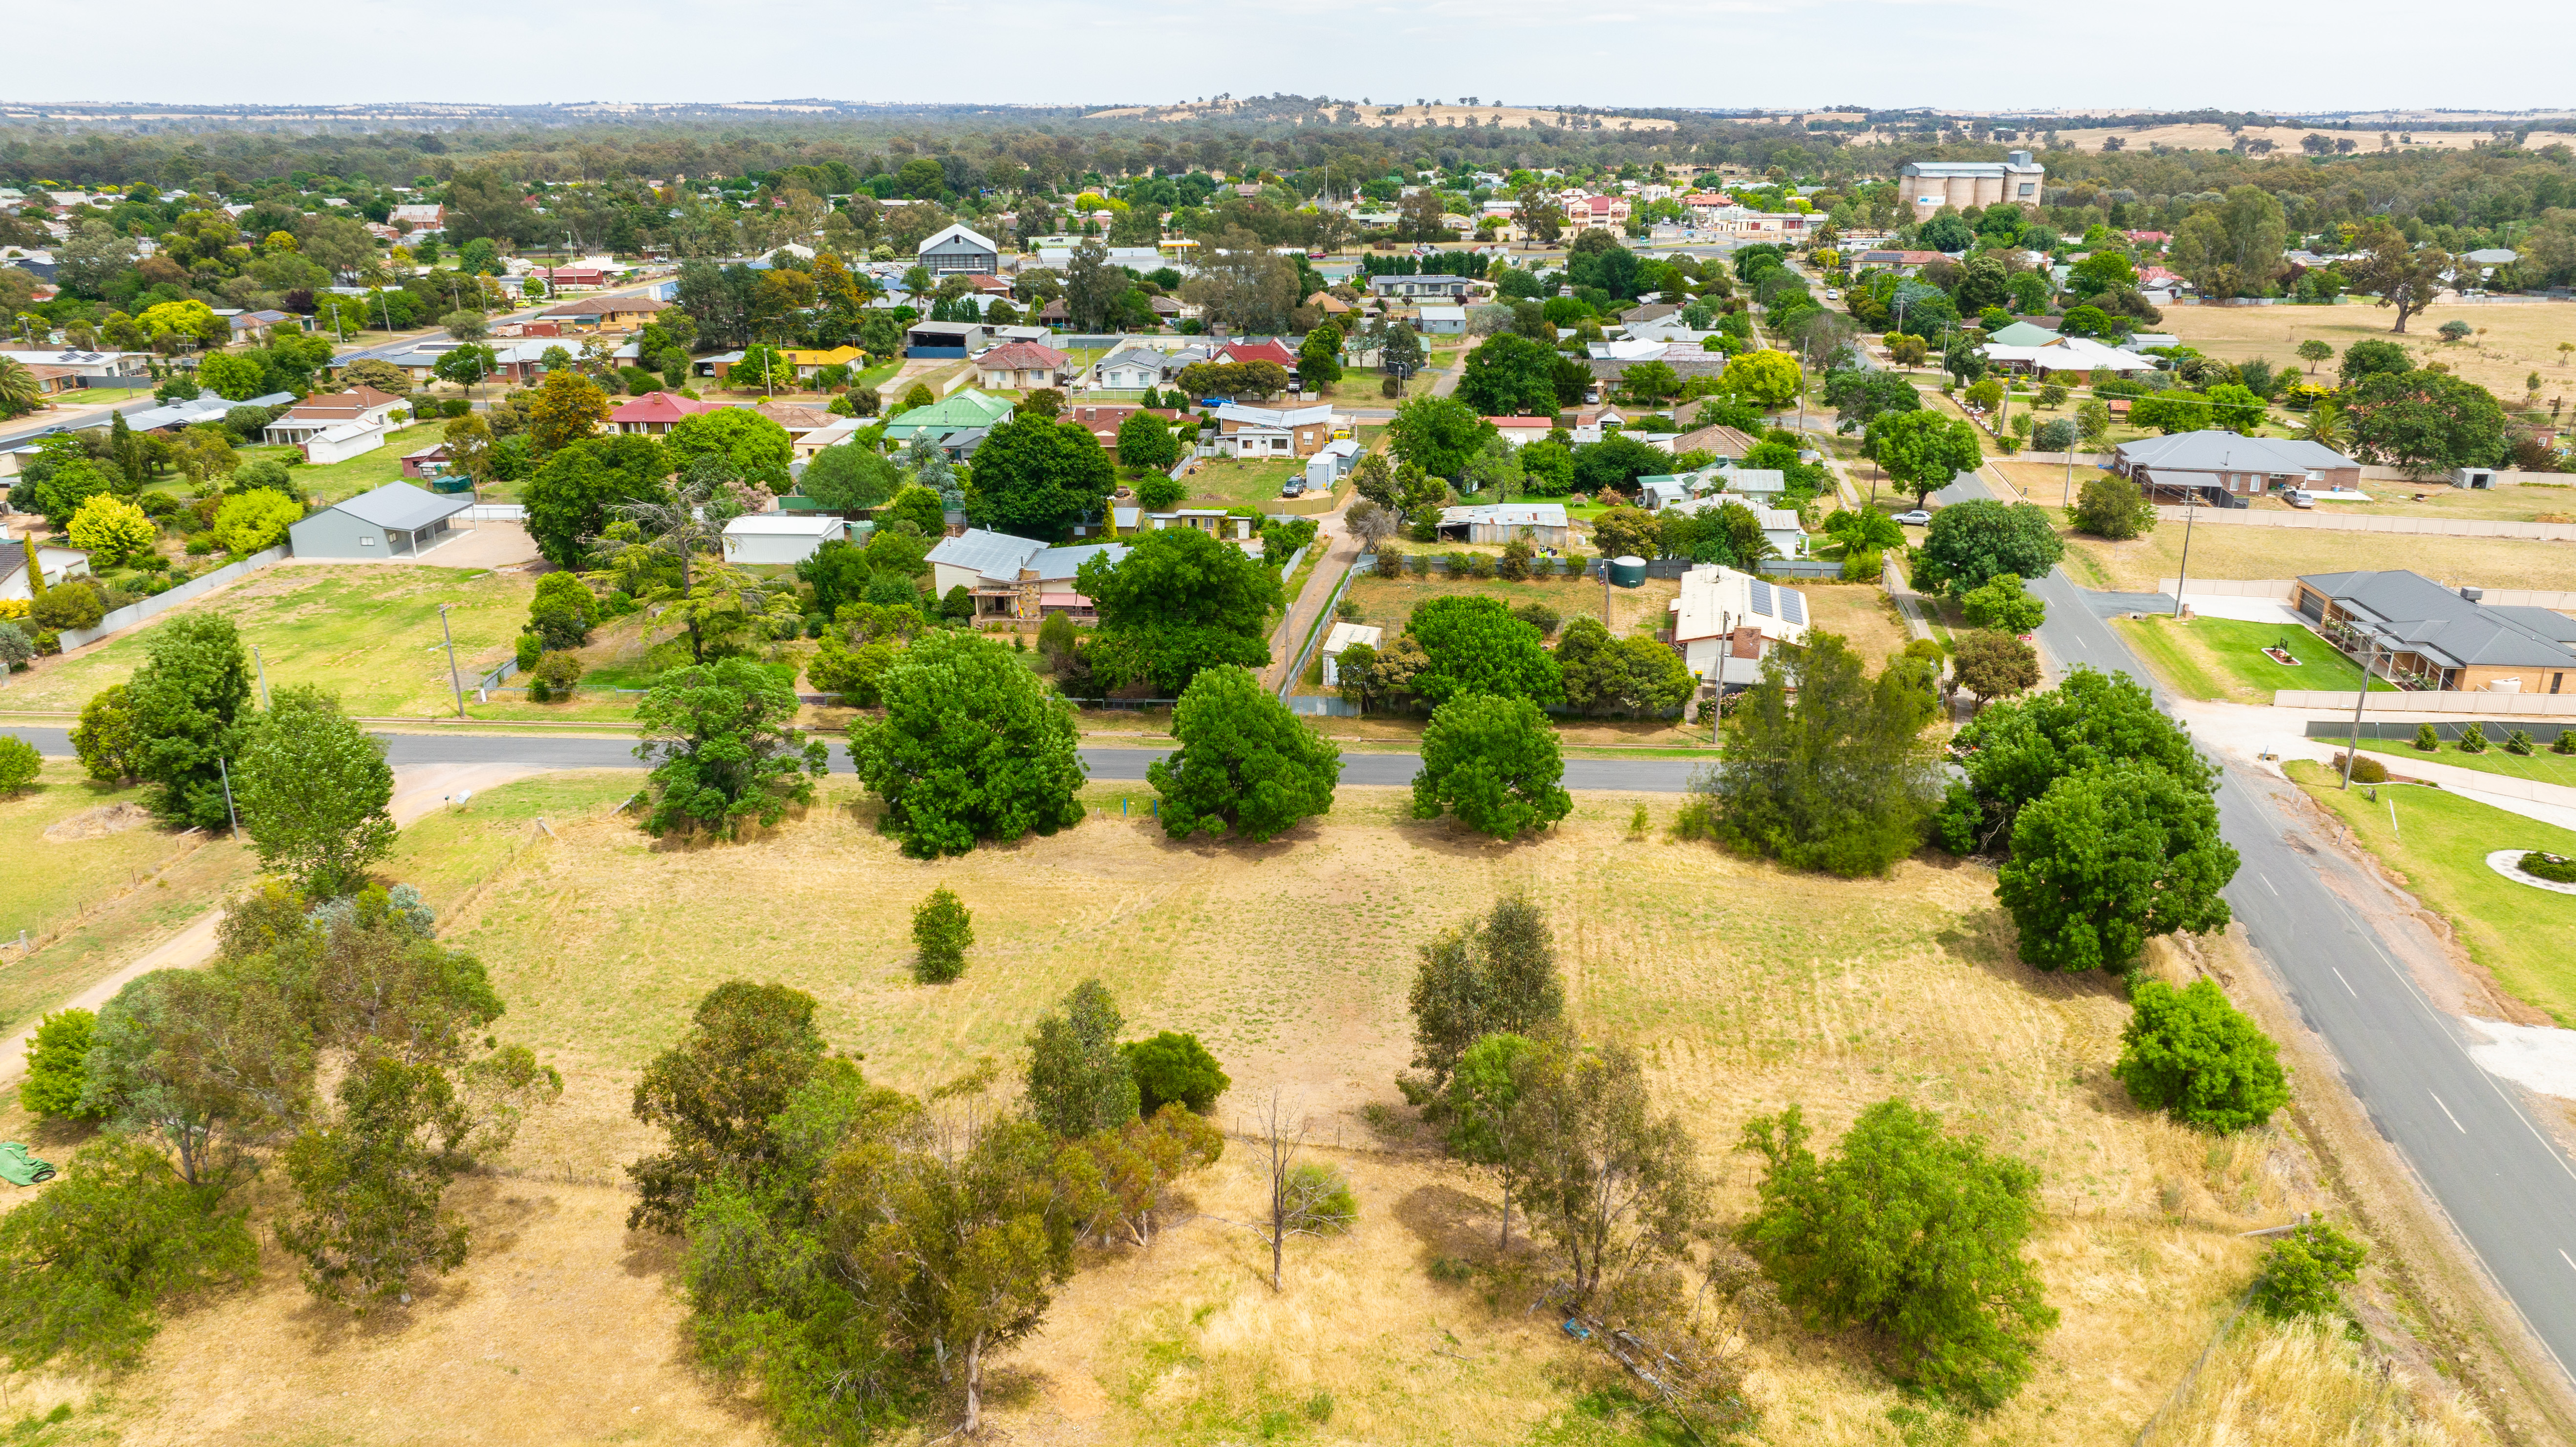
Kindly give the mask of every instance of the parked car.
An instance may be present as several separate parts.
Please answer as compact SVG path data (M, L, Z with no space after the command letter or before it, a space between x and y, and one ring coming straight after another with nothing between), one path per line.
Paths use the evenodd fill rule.
M1928 526L1931 520L1931 514L1927 511L1918 508L1897 515L1895 519L1900 525L1917 526Z
M1842 299L1839 290L1831 288L1827 288L1824 294L1825 298L1830 301L1838 301Z
M1282 484L1280 495L1283 498L1296 498L1301 496L1306 489L1303 480L1299 478L1291 478Z
M2315 507L2315 497L2308 489L2289 489L2285 495L2289 505L2295 508L2307 509Z

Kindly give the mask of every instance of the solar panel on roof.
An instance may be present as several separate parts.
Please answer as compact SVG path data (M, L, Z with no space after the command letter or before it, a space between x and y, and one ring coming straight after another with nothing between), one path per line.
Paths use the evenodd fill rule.
M1794 591L1783 589L1781 592L1783 604L1783 617L1788 621L1802 627L1806 624L1802 595Z
M1750 584L1753 611L1768 616L1778 616L1772 595L1773 591L1771 585L1764 581L1753 580Z

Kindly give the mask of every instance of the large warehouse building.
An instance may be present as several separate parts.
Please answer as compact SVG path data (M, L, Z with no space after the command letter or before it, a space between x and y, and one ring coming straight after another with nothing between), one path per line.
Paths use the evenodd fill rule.
M1927 219L1945 205L1963 211L2007 201L2034 206L2041 203L2046 168L2034 163L2030 152L2016 150L2003 162L1912 162L1901 167L1899 197L1913 220Z

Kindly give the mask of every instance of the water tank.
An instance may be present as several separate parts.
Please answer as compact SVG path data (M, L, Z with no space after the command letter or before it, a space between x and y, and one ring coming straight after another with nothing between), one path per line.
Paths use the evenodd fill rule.
M1607 564L1608 578L1613 585L1625 588L1636 588L1642 586L1646 579L1647 561L1635 555L1627 555L1612 560Z

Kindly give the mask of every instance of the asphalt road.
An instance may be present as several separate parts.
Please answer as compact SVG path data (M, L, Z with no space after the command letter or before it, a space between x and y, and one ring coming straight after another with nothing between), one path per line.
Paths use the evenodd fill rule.
M2565 1372L2576 1359L2576 1167L2537 1127L2516 1086L2490 1075L2466 1054L2477 1041L2454 1019L2433 1008L2398 961L2408 950L2439 957L2443 947L2412 920L2374 924L2358 915L2328 883L2342 877L2366 892L2369 882L2354 863L2297 841L2289 809L2296 787L2254 768L2227 761L2217 799L2223 835L2242 860L2225 898L2311 1028L2323 1036L2378 1130L2400 1150ZM2076 588L2059 568L2032 588L2049 606L2037 639L2055 669L2079 663L2153 682L2093 603L2099 597Z
M395 769L432 764L516 764L551 769L640 768L632 743L620 738L548 735L441 733L379 733ZM1680 793L1699 764L1692 759L1576 759L1566 760L1564 784L1571 790ZM1351 752L1344 755L1342 782L1357 785L1409 785L1422 762L1412 754ZM1084 748L1079 751L1094 781L1142 782L1149 766L1169 751L1144 748ZM67 729L7 726L0 733L25 738L46 756L72 756ZM853 773L845 747L835 740L829 753L833 773Z

